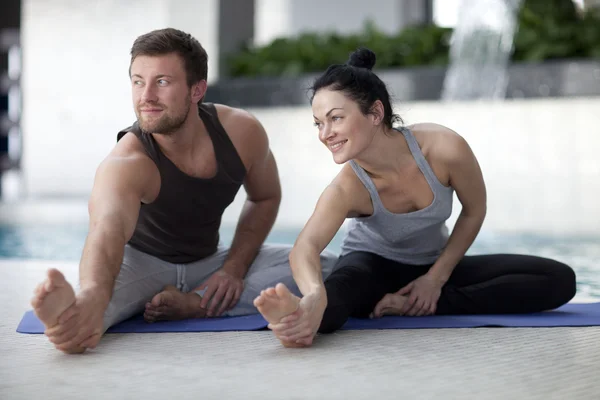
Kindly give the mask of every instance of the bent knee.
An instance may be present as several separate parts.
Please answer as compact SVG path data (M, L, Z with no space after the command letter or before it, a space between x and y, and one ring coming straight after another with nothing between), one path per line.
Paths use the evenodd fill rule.
M552 291L554 295L555 301L561 305L566 303L573 299L576 294L577 289L576 274L574 270L568 265L558 261L554 261L550 273Z

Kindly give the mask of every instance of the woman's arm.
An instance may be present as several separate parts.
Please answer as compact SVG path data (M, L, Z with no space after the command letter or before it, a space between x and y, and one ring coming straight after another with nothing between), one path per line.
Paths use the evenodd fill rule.
M437 148L444 148L441 160L447 167L449 174L449 183L453 187L462 206L460 215L449 238L445 249L429 271L431 277L443 284L447 281L456 265L460 261L474 241L483 223L486 213L486 190L482 173L476 158L467 142L459 135L453 134L444 138L443 145Z
M324 190L319 199L312 215L299 235L290 254L290 263L294 279L303 295L317 292L325 294L320 258L321 253L331 241L342 225L352 208L349 199L351 198L341 182L334 181Z

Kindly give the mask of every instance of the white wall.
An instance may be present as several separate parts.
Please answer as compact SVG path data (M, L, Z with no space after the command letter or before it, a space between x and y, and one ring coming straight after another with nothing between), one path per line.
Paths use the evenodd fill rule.
M135 116L131 103L128 74L131 47L136 37L152 30L171 26L192 33L206 48L209 55L216 54L217 39L216 34L217 0L177 0L131 0L127 1L105 0L87 1L65 0L24 0L23 5L22 40L23 46L23 161L28 192L34 194L51 193L78 194L89 190L95 167L116 141L116 132L134 121ZM210 57L209 62L209 80L214 80L217 69L217 57Z
M295 36L305 32L320 32L335 31L344 34L362 31L366 20L371 20L376 23L378 28L385 32L396 33L402 24L401 15L401 2L407 0L378 0L374 3L362 0L327 1L321 0L255 0L255 44L264 45L279 37Z

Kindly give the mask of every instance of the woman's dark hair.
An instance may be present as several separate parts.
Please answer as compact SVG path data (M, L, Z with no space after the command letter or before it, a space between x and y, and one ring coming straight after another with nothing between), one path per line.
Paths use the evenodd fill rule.
M351 54L348 61L344 64L338 64L332 65L320 76L315 80L310 90L312 93L310 101L312 102L317 91L324 88L342 92L357 103L362 113L365 115L371 114L372 107L376 100L380 100L384 108L384 113L383 122L388 128L392 128L393 124L397 122L402 124L403 122L399 115L393 113L388 91L384 82L371 70L375 64L376 60L375 54L370 50L366 48L359 48Z

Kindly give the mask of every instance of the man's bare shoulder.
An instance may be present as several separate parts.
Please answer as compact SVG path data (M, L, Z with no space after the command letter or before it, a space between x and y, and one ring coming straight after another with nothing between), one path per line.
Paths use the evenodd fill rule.
M160 175L155 164L145 151L141 142L132 132L128 132L119 140L113 149L98 166L96 173L96 182L103 184L108 181L124 190L133 190L138 193L143 202L151 202L156 196L160 187Z
M230 136L236 136L240 135L247 136L252 136L252 139L256 139L256 136L264 136L265 134L264 129L258 119L252 114L249 111L242 109L219 104L215 104L219 119L225 129Z
M252 164L254 159L265 157L269 152L269 140L264 128L258 119L248 111L242 109L219 104L215 104L219 120L235 147L247 168Z

